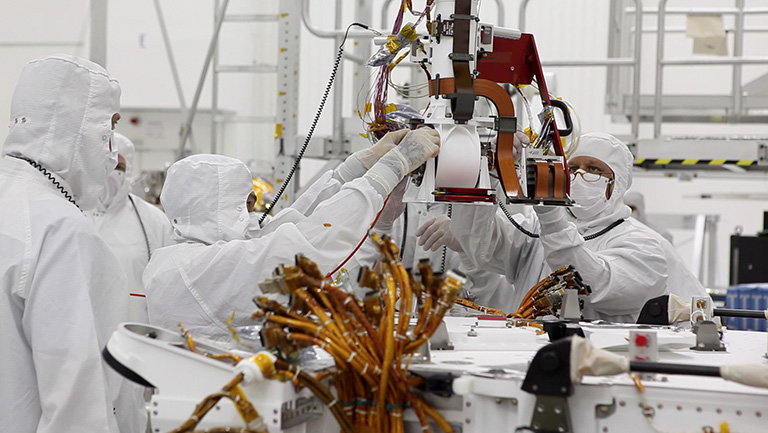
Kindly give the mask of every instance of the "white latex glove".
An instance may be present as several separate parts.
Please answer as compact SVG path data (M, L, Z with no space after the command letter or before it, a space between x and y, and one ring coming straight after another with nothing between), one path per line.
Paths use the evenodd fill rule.
M524 132L520 131L516 131L514 135L513 144L513 157L515 161L520 161L522 157L522 151L523 145L527 146L530 144L530 140L528 136Z
M404 211L406 204L402 201L404 192L405 192L409 178L406 177L396 186L390 195L387 202L382 211L374 227L375 231L386 232L391 231L394 223Z
M400 144L385 154L365 175L379 184L387 194L393 190L403 177L417 168L428 159L437 155L439 148L439 134L433 129L424 127L407 133Z
M452 250L458 252L464 252L457 240L452 234L449 229L451 219L446 215L439 215L424 222L417 230L415 234L418 238L418 245L423 246L425 250L434 251L445 245Z
M535 214L536 213L540 223L542 234L548 234L563 230L567 227L567 219L566 214L562 206L537 206L533 206Z
M358 151L354 153L366 170L370 169L380 158L400 143L410 130L406 129L394 131L388 133L372 146Z
M423 164L428 159L437 156L439 150L440 138L439 134L436 130L427 127L423 127L416 130L410 131L402 140L399 146L393 149L404 156L409 164L407 172L409 173L413 171Z

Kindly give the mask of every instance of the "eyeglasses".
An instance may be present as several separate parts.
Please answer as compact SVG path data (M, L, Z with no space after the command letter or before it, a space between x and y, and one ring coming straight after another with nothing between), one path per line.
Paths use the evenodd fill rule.
M585 182L591 182L589 183L597 182L602 177L606 178L611 182L614 180L611 173L587 172L581 169L578 169L570 171L571 181L575 181L577 175L581 176Z

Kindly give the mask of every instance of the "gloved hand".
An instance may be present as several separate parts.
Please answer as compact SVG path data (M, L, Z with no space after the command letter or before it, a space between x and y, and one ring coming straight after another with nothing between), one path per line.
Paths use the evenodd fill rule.
M395 220L402 214L406 206L406 204L402 201L409 179L405 177L394 189L390 195L387 202L382 210L374 227L375 230L381 232L387 232L391 231Z
M418 238L418 245L423 246L425 250L434 251L445 245L452 250L458 252L464 252L459 242L452 234L449 229L451 219L446 215L439 215L428 220L418 228L415 234Z
M567 219L563 207L559 206L538 206L533 206L534 213L536 213L540 223L542 234L547 234L562 230L567 227Z
M394 131L388 133L372 146L358 151L354 153L366 170L370 169L380 158L396 146L401 143L402 139L411 131L407 129L400 130Z
M439 148L439 134L431 128L421 128L414 131L409 131L397 146L388 152L367 172L365 176L380 184L384 193L389 194L405 175L416 169L428 159L437 155Z
M516 161L520 161L522 157L522 151L523 145L527 146L530 144L530 140L528 136L524 132L520 131L516 131L514 135L513 144L513 157Z
M439 149L440 137L437 131L431 128L425 127L409 132L402 140L399 146L392 150L401 154L405 159L409 165L407 172L408 174L420 166L428 159L437 156Z

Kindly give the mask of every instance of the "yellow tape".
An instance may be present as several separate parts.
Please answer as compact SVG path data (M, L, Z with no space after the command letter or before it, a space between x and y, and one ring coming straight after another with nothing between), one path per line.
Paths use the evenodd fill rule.
M268 378L274 373L275 369L273 361L267 354L263 353L258 353L246 359L252 362L258 366L265 378Z
M671 159L656 159L654 163L654 164L661 165L665 165L670 163L671 161Z
M638 165L643 163L646 159L647 158L637 158L635 163L638 164Z
M370 113L372 109L372 103L370 102L366 102L365 106L364 111L365 114Z
M749 166L753 164L755 162L752 160L739 160L737 163L738 166Z
M397 108L396 104L392 103L388 104L384 107L384 109L385 113L389 113L393 112L397 110Z
M711 160L709 163L709 165L721 165L725 164L726 160L722 159L718 159L714 160Z
M693 165L697 164L699 160L697 159L685 159L682 161L682 165Z
M238 412L245 423L247 424L253 421L259 417L259 414L249 401L246 395L240 386L238 386L233 389L229 393Z
M275 139L279 139L282 135L283 130L283 126L281 123L277 123L275 127L275 132L274 137Z
M369 134L367 133L359 133L360 136L367 139L369 138Z

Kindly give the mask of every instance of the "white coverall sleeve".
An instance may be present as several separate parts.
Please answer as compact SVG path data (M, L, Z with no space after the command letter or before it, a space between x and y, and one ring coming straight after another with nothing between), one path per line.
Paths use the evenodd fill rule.
M332 170L325 173L317 180L302 194L298 198L290 207L293 211L305 216L310 215L319 204L330 198L341 190L342 182L337 179L333 176ZM273 221L280 219L280 214L285 211L282 211L275 216Z
M265 233L260 237L249 241L249 249L253 249L259 265L270 272L280 264L292 264L296 253L302 253L317 263L321 271L326 273L332 270L348 257L366 234L376 215L382 207L384 199L376 190L368 179L361 178L347 183L332 197L318 204L314 210L303 219L281 224ZM268 229L277 221L273 221L264 228Z
M636 315L647 300L665 293L667 271L663 248L655 239L630 231L623 231L620 236L612 236L611 231L605 234L605 244L595 251L587 248L584 238L579 234L575 224L569 222L565 224L557 223L561 229L552 232L548 231L548 224L542 224L541 240L545 253L546 262L553 270L569 265L573 265L585 282L591 286L592 293L587 300L594 310L604 315ZM601 242L598 237L594 242Z
M112 409L111 393L105 378L105 367L102 362L98 334L112 331L98 329L100 322L95 312L99 306L93 304L89 291L103 289L92 285L92 274L101 272L98 268L102 262L100 254L109 253L97 245L100 241L83 217L82 227L72 228L70 224L48 232L42 246L38 263L28 291L22 323L23 331L32 349L42 412L37 433L97 431L113 432L117 429Z
M493 272L506 275L508 280L514 283L514 276L527 264L528 260L534 257L535 250L540 247L536 239L531 238L514 228L496 206L481 206L456 204L453 208L450 230L459 242L464 251L461 255L462 263L470 273L476 270ZM521 215L515 215L516 221L528 230L534 233L538 231L535 216L525 217Z

